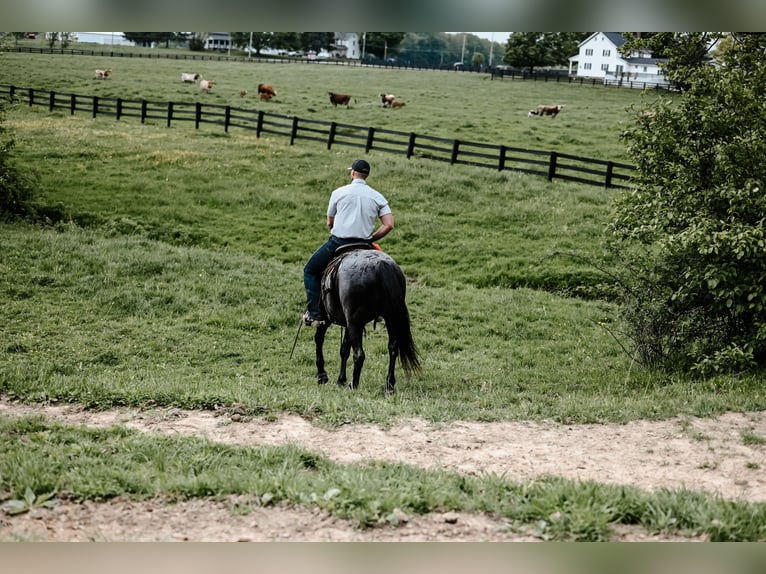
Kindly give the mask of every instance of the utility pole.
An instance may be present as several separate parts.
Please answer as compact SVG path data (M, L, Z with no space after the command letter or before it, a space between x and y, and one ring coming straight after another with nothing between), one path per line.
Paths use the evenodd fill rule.
M491 34L490 43L491 41L490 47L489 62L489 66L491 69L492 65L493 57L494 37L494 32L492 32Z
M248 55L248 59L251 59L252 55L252 42L253 32L250 32L249 38Z
M363 32L362 41L362 48L361 59L362 63L364 62L366 43L366 32Z
M463 39L461 55L461 64L464 64L464 58L466 42L466 35L464 32L463 37Z

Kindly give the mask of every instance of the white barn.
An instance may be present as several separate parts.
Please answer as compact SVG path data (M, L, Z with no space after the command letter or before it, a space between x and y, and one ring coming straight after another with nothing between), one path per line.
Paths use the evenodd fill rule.
M622 34L613 32L596 32L580 43L578 54L569 58L569 75L577 78L600 79L607 83L629 83L638 87L662 85L667 87L668 83L659 65L667 61L665 59L655 58L648 52L635 52L626 57L622 56L618 50L627 40Z

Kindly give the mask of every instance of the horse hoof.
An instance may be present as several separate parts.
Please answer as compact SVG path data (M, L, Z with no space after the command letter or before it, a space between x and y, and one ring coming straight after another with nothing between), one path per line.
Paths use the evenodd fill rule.
M320 386L321 385L328 383L328 376L325 374L319 374L317 378L317 382Z

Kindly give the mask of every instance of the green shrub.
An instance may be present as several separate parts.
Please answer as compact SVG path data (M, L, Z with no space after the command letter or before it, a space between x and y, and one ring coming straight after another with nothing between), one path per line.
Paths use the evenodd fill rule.
M38 188L34 174L22 172L14 163L12 154L15 143L4 124L5 114L4 104L0 103L0 221L9 221L15 219L32 217L36 216L35 200Z

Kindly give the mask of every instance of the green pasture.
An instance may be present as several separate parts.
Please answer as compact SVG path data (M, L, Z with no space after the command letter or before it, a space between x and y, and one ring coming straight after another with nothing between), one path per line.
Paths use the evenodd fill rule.
M347 167L361 152L305 142L290 146L287 139L182 123L171 126L12 106L6 124L15 132L17 165L38 173L49 224L7 223L0 228L0 394L9 399L74 403L91 408L213 408L241 402L248 413L274 417L295 412L325 426L357 422L391 425L400 417L419 417L445 425L457 420L553 420L570 424L668 418L677 415L712 416L727 411L762 410L766 405L761 375L729 376L701 380L648 371L633 362L614 338L620 332L617 308L597 296L604 276L586 261L602 259L602 236L615 190L373 152L370 183L389 197L397 228L380 243L405 270L414 337L422 355L423 373L408 380L399 372L396 396L385 398L386 339L384 326L367 329L366 360L359 391L316 385L312 331L301 330L292 359L290 352L304 305L302 265L326 236L324 213L331 189L348 181ZM350 68L317 65L202 62L195 68L172 60L26 55L1 55L2 83L97 95L239 103L238 91L263 81L275 84L280 96L263 106L289 114L612 159L625 157L617 136L642 94L628 90L489 79L478 74ZM84 487L79 476L56 482L56 469L41 462L74 456L68 449L46 451L51 435L68 444L95 440L94 453L110 451L110 436L63 438L76 431L0 418L4 436L24 435L26 448L4 440L0 451L26 463L0 467L0 498L66 487L84 499L128 495L206 496L243 491L269 495L291 503L315 504L332 484L266 481L238 484L221 475L181 486L153 479L131 487L134 461L106 471L111 488ZM382 504L364 500L344 473L367 481L371 472L349 467L332 470L333 480L344 482L338 498L324 499L332 511L369 526L397 504L423 512L450 507L492 512L498 502L480 503L489 486L451 477L445 478L396 466L376 492L391 492L410 482L429 483L405 502L393 496ZM561 524L557 539L605 539L604 524L687 508L690 497L660 494L641 509L628 502L619 517L590 508L599 516L585 525ZM519 513L537 499L542 512L579 492L587 506L598 486L557 482L550 497L528 491L512 496L504 480L488 477L498 499L520 497L513 513L531 525L542 515ZM696 520L648 527L705 531L718 511L702 512L695 497ZM197 71L220 82L212 95L180 82L180 71ZM559 118L526 118L526 110L540 101L568 104ZM327 88L359 94L352 109L333 109L324 96ZM248 450L210 454L206 445L187 443L191 458L252 457ZM337 374L338 328L331 328L325 350L331 382ZM754 525L723 532L721 539L763 539L761 518ZM385 110L374 101L379 91L392 91L409 102L402 110ZM329 464L305 453L271 452L280 468L295 458L325 467ZM156 453L134 459L165 460L152 440L124 436ZM91 79L94 67L112 67L115 77L104 82ZM747 507L736 511L731 523L747 524L743 518L762 511ZM432 494L445 491L470 497L445 500ZM562 517L582 515L582 506L574 505Z
M468 72L389 69L314 63L268 63L245 60L179 60L166 58L52 55L9 53L2 58L2 83L24 87L104 97L163 102L202 102L264 110L272 113L323 121L332 121L366 127L370 126L445 138L547 151L558 151L595 159L627 161L619 136L634 116L629 107L660 97L659 93L620 88L528 80L494 79L488 74ZM527 112L541 104L565 104L564 111L555 118L527 118ZM183 84L180 79L181 72L199 73L202 77L217 82L210 93L201 93L197 84ZM332 107L327 91L348 93L355 97L351 108ZM258 83L270 83L278 92L277 98L261 103L256 93ZM397 109L383 108L378 95L383 92L392 93L407 104ZM93 79L96 68L113 70L108 80ZM239 96L241 90L249 91L245 99ZM155 50L154 55L165 55L165 50Z

